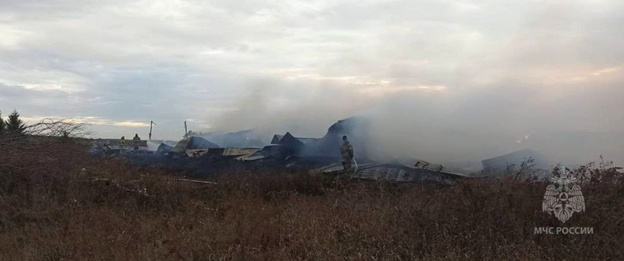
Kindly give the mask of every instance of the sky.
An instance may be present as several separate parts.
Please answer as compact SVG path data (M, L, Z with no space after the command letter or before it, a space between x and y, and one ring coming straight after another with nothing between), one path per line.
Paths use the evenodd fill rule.
M343 0L319 1L261 1L239 0L209 1L160 0L138 1L0 0L0 109L5 117L16 108L27 122L35 122L44 118L67 119L91 124L96 137L147 136L150 121L155 121L154 139L180 139L183 134L183 121L188 121L189 129L202 132L259 129L268 133L290 131L299 136L321 137L332 122L354 115L373 116L376 133L388 151L437 159L476 160L527 147L536 148L567 159L579 160L604 154L617 161L624 158L624 37L621 30L624 20L624 2L616 0L435 1Z

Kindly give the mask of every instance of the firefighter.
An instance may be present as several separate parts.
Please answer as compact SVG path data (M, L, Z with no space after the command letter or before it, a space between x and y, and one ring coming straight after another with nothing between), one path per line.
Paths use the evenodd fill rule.
M133 137L133 142L134 150L137 151L139 150L139 144L141 139L140 138L137 133L136 135L135 133L134 139Z
M125 136L122 136L120 140L120 151L121 153L124 149L126 145L126 143Z
M108 143L105 143L103 146L103 152L104 156L108 156L110 154L111 150L111 149Z
M349 141L347 136L343 136L343 143L341 147L340 146L341 162L345 173L350 173L352 170L352 164L354 155L353 148Z

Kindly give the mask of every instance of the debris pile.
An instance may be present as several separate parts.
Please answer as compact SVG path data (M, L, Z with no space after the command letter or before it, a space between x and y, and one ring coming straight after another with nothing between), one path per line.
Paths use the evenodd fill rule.
M96 157L114 157L121 158L140 165L165 167L169 169L186 171L191 177L206 177L216 170L231 167L256 168L295 169L330 175L337 175L366 180L385 180L399 182L419 182L425 184L449 184L466 175L420 160L394 160L386 162L380 162L370 159L368 131L371 125L367 118L351 117L337 122L330 126L326 134L320 138L297 137L289 132L274 135L269 145L263 146L231 146L235 145L258 145L262 143L252 138L251 131L222 134L213 134L187 137L173 145L164 141L149 150L146 141L141 141L139 151L125 150L121 147L118 140L95 140L91 154ZM341 163L340 147L343 141L343 136L347 136L354 149L354 168L346 172ZM212 137L223 143L220 144L208 139Z

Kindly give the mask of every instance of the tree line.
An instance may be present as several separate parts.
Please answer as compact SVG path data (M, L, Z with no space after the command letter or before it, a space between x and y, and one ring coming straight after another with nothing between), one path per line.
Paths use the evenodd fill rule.
M70 119L54 119L46 118L34 124L27 125L20 119L20 115L15 109L8 117L5 121L3 118L1 110L0 113L0 141L4 141L6 143L7 140L14 141L21 140L25 135L34 136L43 136L67 138L85 138L93 134L89 129L89 123L76 122Z
M20 119L20 115L15 109L8 117L6 121L2 118L2 111L0 111L0 135L5 133L12 134L22 134L26 131L27 127L24 122Z

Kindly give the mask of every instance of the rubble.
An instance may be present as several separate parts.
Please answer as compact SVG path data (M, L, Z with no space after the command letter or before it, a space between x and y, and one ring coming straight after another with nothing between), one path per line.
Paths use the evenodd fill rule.
M406 159L402 160L397 160L385 163L373 162L362 163L358 164L357 169L351 176L358 179L379 181L380 180L399 182L415 182L425 184L430 184L447 185L452 184L455 180L468 177L464 174L449 170L445 170L441 165L420 165L418 160L413 160ZM343 172L343 166L339 162L331 165L313 170L316 172L327 174L339 174Z
M425 184L449 184L456 180L468 176L421 160L394 160L385 162L371 161L368 148L369 144L368 130L371 123L365 118L353 117L336 122L330 126L326 134L320 138L297 137L289 132L274 135L270 144L263 147L248 147L222 146L205 138L211 135L189 137L179 141L174 147L162 142L155 151L127 151L121 152L113 146L103 153L104 149L100 142L94 142L93 156L118 157L138 165L163 167L174 171L184 171L189 177L200 178L208 176L221 169L236 167L248 168L293 169L328 175L348 175L354 178L365 180L385 180L397 182L417 182ZM355 172L347 174L343 171L340 161L339 149L344 135L348 136L355 150L355 157L359 165ZM223 136L219 139L228 145L235 144L250 144L245 141L235 141L234 137L248 139L249 132L241 132Z
M201 137L194 136L186 138L179 141L170 151L177 153L181 153L187 150L206 150L211 149L220 148L220 146Z
M156 151L157 154L165 154L169 152L173 149L173 146L168 145L164 143L161 143L158 147Z

